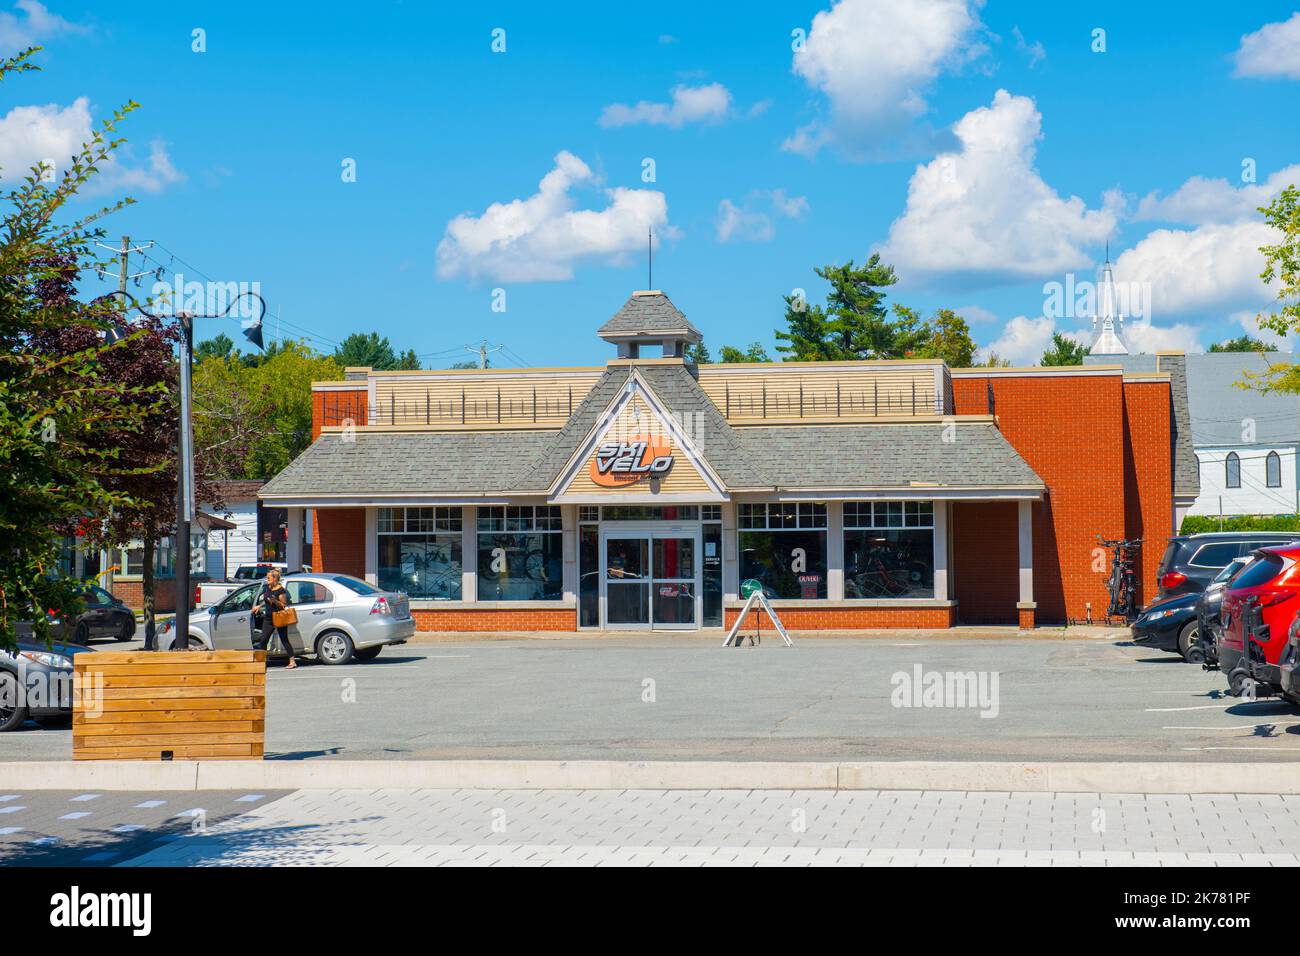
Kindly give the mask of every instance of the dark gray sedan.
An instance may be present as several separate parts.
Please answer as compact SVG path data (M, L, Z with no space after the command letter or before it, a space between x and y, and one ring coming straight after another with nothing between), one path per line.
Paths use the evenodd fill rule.
M44 642L20 636L15 650L0 650L0 732L18 729L30 718L43 725L62 725L71 717L73 700L73 659L78 653L94 652L89 647L65 644L52 644L48 647Z

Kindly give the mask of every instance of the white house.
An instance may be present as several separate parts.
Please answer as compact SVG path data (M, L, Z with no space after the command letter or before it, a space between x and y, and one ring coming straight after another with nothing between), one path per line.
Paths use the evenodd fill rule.
M264 483L258 479L220 482L225 507L217 510L208 504L201 505L201 510L217 514L236 525L234 529L227 531L216 530L209 532L207 543L207 564L209 576L218 580L225 580L241 565L256 563L259 557L259 521L257 492Z

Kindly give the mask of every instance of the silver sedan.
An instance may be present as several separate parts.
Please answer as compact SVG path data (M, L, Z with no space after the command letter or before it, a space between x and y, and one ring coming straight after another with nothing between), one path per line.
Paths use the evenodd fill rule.
M343 664L354 660L369 661L378 655L384 646L405 643L416 631L406 594L381 590L355 577L339 574L288 574L283 581L299 620L287 630L295 654L313 655L325 664ZM189 646L196 649L248 649L251 645L253 618L251 609L262 586L261 581L239 588L211 607L196 609L189 618ZM159 631L158 647L171 645L173 622L168 620ZM284 657L277 638L272 636L268 657Z

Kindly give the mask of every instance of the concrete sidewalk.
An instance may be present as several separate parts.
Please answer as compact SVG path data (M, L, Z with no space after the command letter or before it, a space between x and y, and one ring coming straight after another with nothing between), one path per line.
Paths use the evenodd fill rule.
M833 762L420 760L314 761L292 760L214 761L29 761L0 763L0 781L14 790L268 790L382 788L415 789L628 790L745 790L910 791L1195 794L1300 794L1300 766L1292 762L1221 763L951 762Z

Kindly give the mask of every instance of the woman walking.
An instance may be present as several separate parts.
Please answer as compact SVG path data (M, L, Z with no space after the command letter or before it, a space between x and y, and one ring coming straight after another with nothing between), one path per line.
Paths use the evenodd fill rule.
M281 582L281 571L277 568L273 568L268 571L266 579L253 610L253 615L262 614L262 625L259 649L269 649L270 636L273 630L277 635L280 643L288 656L287 670L297 668L292 645L288 637L288 626L296 621L296 612L291 608L288 592Z

